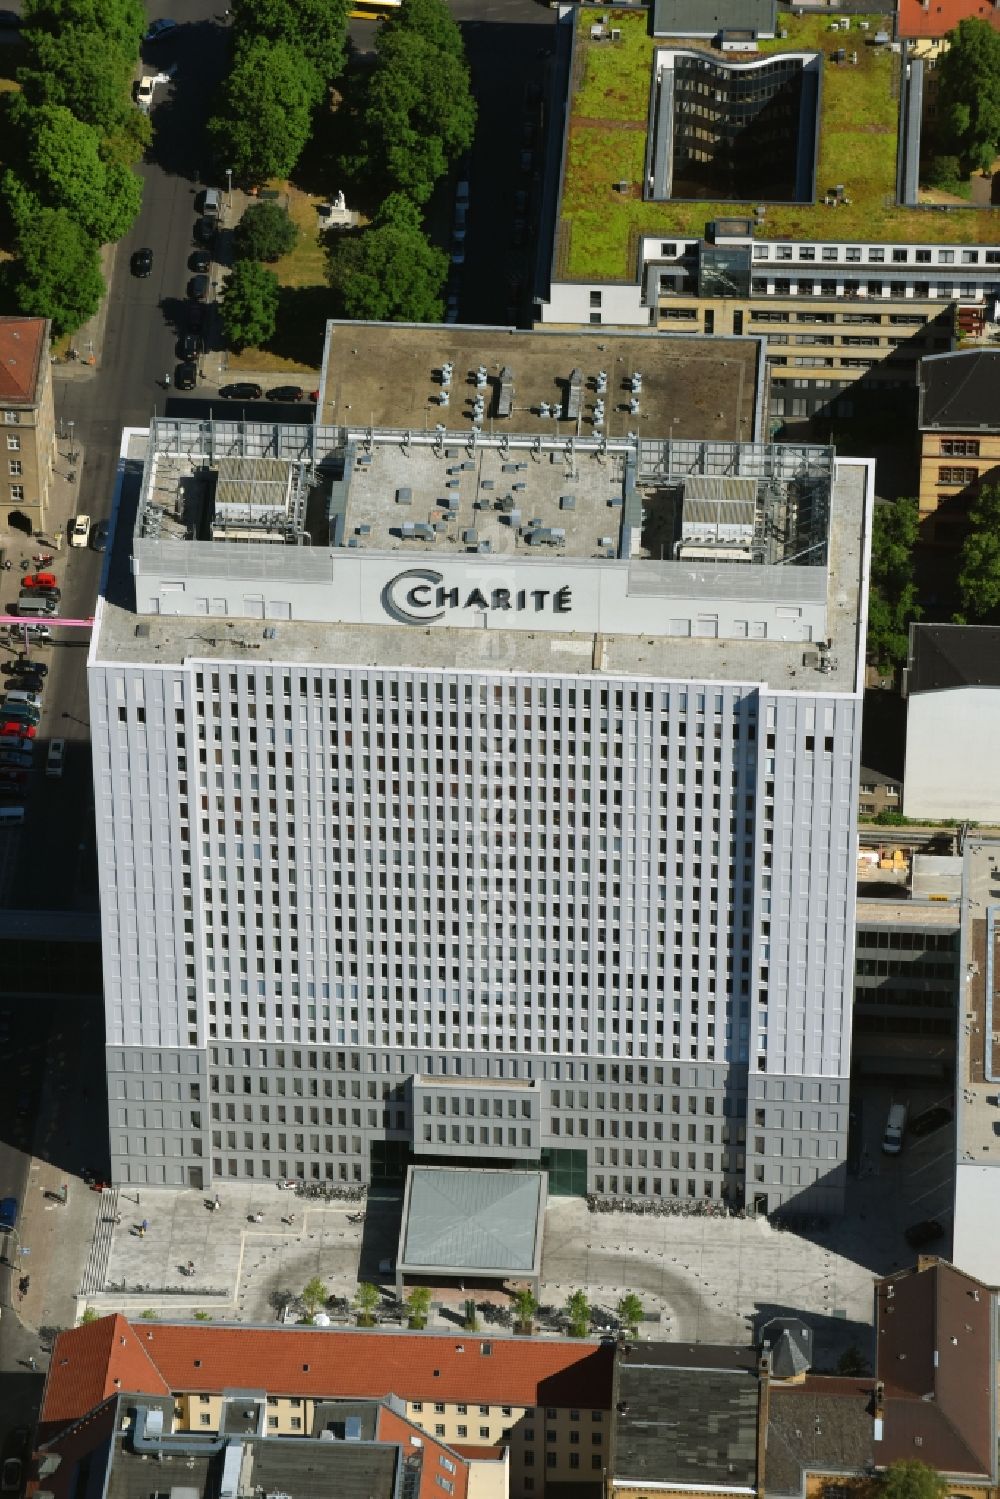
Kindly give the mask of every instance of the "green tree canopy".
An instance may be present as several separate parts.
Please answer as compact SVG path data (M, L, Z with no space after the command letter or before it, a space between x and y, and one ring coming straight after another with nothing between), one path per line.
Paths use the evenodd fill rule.
M916 499L900 498L893 502L876 505L873 518L867 644L868 657L881 667L905 663L908 647L908 629L910 622L920 618L914 570L914 550L918 537L918 507Z
M880 1476L878 1484L880 1499L943 1499L948 1492L948 1485L937 1471L916 1459L898 1461L889 1465Z
M384 321L432 322L441 320L443 312L441 294L447 271L447 254L430 244L418 226L402 218L385 222L381 217L374 226L358 233L333 233L328 237L327 280L337 296L344 315L351 318Z
M523 1327L530 1328L538 1307L537 1299L530 1288L524 1287L514 1291L511 1296L516 1321Z
M292 249L297 239L298 229L285 209L272 202L259 202L248 207L235 229L234 238L235 251L238 258L273 261Z
M960 556L958 576L958 587L963 609L967 617L982 619L1000 609L1000 485L985 485L969 513L969 526Z
M468 69L462 57L438 47L421 33L403 28L383 29L377 43L377 60L369 85L362 123L363 134L377 152L376 164L387 180L421 204L428 200L435 185L453 159L472 144L477 109L471 93Z
M310 133L312 111L322 91L317 74L312 65L287 42L272 43L262 38L241 46L224 88L221 112L209 121L209 132L222 167L231 168L238 181L257 185L273 177L288 177L297 162Z
M34 32L45 31L55 35L71 27L85 29L99 34L128 54L137 57L140 43L147 25L143 0L23 0L23 33L30 47Z
M948 34L949 47L937 60L937 121L942 143L960 158L966 170L990 167L1000 141L1000 36L986 20L969 16Z
M418 1285L413 1287L405 1298L411 1326L418 1328L425 1327L431 1304L431 1290L425 1286Z
M459 59L464 59L464 47L460 30L443 0L402 0L400 8L386 20L381 31L382 38L394 31L406 30L420 34L438 50L450 54Z
M70 26L57 33L42 31L30 34L27 64L18 70L17 77L29 102L34 105L58 105L66 107L78 119L105 134L120 129L127 114L135 112L130 98L134 60L132 51L111 41L101 33L88 27Z
M39 210L21 228L18 241L18 259L13 268L12 279L16 304L21 314L50 317L57 337L74 331L97 311L105 289L101 273L98 246L66 211L44 208Z
M380 1301L380 1293L378 1287L371 1283L359 1282L354 1299L354 1303L359 1313L359 1320L364 1325L371 1325L374 1319L374 1313Z
M275 275L257 261L242 260L237 262L227 279L221 298L222 323L227 341L234 350L239 351L248 346L261 347L272 338L275 330L279 298L279 284Z
M577 1337L586 1336L589 1330L590 1322L590 1305L584 1290L577 1290L570 1294L566 1304L566 1311L569 1319L571 1335Z
M141 203L142 181L120 162L103 160L97 133L61 106L48 105L33 109L22 96L11 103L9 113L17 138L11 150L13 172L20 177L27 192L34 195L44 207L64 208L97 243L107 243L122 237L136 217Z
M349 5L346 0L233 0L234 24L237 35L248 42L260 38L272 43L285 42L311 65L323 85L327 85L343 71L346 55L346 40Z
M307 1312L311 1316L326 1303L328 1295L327 1285L317 1276L313 1276L304 1286L301 1293L301 1300Z
M617 1313L622 1323L634 1336L642 1320L644 1312L643 1304L638 1295L633 1292L628 1292L620 1299L617 1306Z

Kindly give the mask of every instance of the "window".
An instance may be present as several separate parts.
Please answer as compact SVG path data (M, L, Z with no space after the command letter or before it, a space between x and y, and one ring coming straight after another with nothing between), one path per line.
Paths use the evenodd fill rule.
M589 295L590 297L590 307L593 309L599 309L602 305L602 292L599 290L592 290Z
M592 325L600 325L602 322L602 315L599 311L595 312L591 311L589 317L589 323Z
M928 249L917 249L915 252L915 260L917 264L928 264L931 260L931 251Z
M677 246L676 242L661 242L660 254L665 257L675 257L677 253Z
M25 495L24 486L20 484L10 484L10 496L11 502L23 502Z
M938 264L953 264L955 261L955 253L953 249L940 249L938 252Z
M434 1405L434 1410L436 1414L444 1414L446 1409L445 1403L437 1402Z
M423 1412L423 1402L419 1401L414 1401L411 1408L413 1412Z
M19 435L8 435L6 440L7 444L7 449L10 451L20 451L21 444Z
M557 1457L556 1453L551 1451L546 1453L546 1468L555 1468L557 1464Z
M490 1413L490 1407L487 1405L479 1405L479 1414L483 1416L488 1416Z
M941 439L940 452L942 456L955 457L980 457L980 440Z
M490 1437L490 1430L489 1426L480 1426L479 1433L480 1438L488 1440Z
M456 1429L459 1438L466 1438L468 1433L468 1429L466 1425L459 1424Z
M212 1422L212 1417L211 1413L200 1413L200 1424L204 1426L211 1426Z
M12 425L18 424L20 419L20 414L17 410L7 409L4 414L4 419L7 424Z
M444 1436L446 1432L446 1427L444 1423L436 1423L434 1429L436 1436Z
M974 468L947 466L941 466L938 471L938 484L971 484L978 478L978 470Z
M21 460L9 460L9 474L12 476L17 477L22 475L22 464Z

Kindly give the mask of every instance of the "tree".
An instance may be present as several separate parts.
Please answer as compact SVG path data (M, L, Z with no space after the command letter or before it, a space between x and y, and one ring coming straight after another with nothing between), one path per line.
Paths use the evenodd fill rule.
M569 1320L571 1337L586 1337L590 1327L590 1305L584 1290L577 1290L570 1295L566 1304L566 1310Z
M279 299L279 284L275 274L253 260L242 260L237 262L227 279L221 298L222 321L227 343L238 352L249 346L262 347L274 336Z
M1000 135L1000 36L986 20L971 17L961 21L948 35L949 48L939 57L937 65L937 109L938 131L944 146L960 158L966 171L975 169L988 170L996 153Z
M533 1325L533 1320L538 1307L537 1299L529 1288L520 1288L512 1293L512 1300L516 1322L525 1332L531 1332Z
M451 161L471 144L476 122L476 106L471 93L468 69L462 57L436 47L431 40L414 30L384 28L376 44L377 60L370 83L363 118L363 130L369 142L375 143L377 165L388 181L420 203L425 203Z
M443 0L402 0L401 8L387 19L383 27L383 33L404 30L415 32L431 43L437 50L449 53L459 59L464 58L464 47L460 30Z
M341 74L345 65L348 6L345 0L233 0L234 26L238 36L247 40L264 39L272 43L285 42L310 63L322 84L327 85Z
M983 487L969 512L969 526L961 552L957 582L962 605L966 615L980 620L1000 609L1000 486L988 485Z
M29 62L18 70L17 77L29 102L34 105L59 105L68 109L79 120L105 134L119 130L128 115L135 112L130 98L134 60L132 54L97 31L75 25L57 33L42 31L30 33Z
M91 1306L87 1306L82 1313L80 1320L81 1325L90 1323L98 1320L100 1314Z
M437 322L443 315L441 294L448 267L447 255L429 243L416 221L416 212L408 205L412 217L400 212L396 217L379 216L374 226L358 233L333 232L328 241L327 276L346 317L382 321Z
M949 190L961 182L963 176L961 164L957 156L951 155L935 155L929 161L925 174L925 180L928 187Z
M247 208L235 230L234 241L237 258L264 261L275 261L292 249L298 237L298 229L285 209L271 202L260 202Z
M873 518L867 644L868 657L882 668L905 663L908 647L908 629L910 622L919 619L920 615L914 571L914 550L918 537L919 518L917 500L909 498L900 498L893 502L876 506Z
M880 1499L943 1499L948 1492L948 1486L937 1471L916 1459L908 1459L892 1463L879 1475L878 1488Z
M209 122L208 129L220 161L241 181L255 186L273 177L287 177L296 164L310 134L312 111L321 95L321 85L316 70L287 43L258 39L240 47L223 91L222 109Z
M311 1318L325 1304L328 1298L328 1288L318 1276L314 1276L303 1287L300 1298L308 1314Z
M633 1337L637 1336L639 1324L641 1323L644 1313L644 1308L641 1299L634 1292L628 1292L620 1299L617 1306L617 1314L621 1322Z
M37 32L45 31L55 35L73 26L100 34L113 45L121 46L129 55L138 58L139 46L147 25L143 0L24 0L22 33L30 46Z
M378 1287L370 1283L360 1282L355 1293L354 1303L358 1310L360 1325L371 1326L374 1321L374 1312L379 1303L380 1295Z
M431 1305L431 1294L430 1289L424 1286L414 1286L410 1291L406 1299L409 1315L410 1328L421 1329L426 1327L429 1312Z
M15 303L22 314L50 317L57 337L74 331L97 311L105 289L101 272L98 246L64 210L40 209L34 217L21 228L18 239L18 258L12 273Z
M118 162L103 160L98 132L77 119L64 106L46 105L33 109L22 96L10 105L9 117L17 138L10 157L13 170L44 207L63 208L99 244L121 239L138 214L142 195L142 180Z

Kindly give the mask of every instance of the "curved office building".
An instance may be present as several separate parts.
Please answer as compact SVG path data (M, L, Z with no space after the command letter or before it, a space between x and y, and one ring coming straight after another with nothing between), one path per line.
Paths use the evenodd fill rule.
M752 62L723 62L700 50L661 49L656 55L652 88L649 157L647 164L647 196L656 199L810 201L814 198L816 143L820 81L820 56L814 53L782 53Z

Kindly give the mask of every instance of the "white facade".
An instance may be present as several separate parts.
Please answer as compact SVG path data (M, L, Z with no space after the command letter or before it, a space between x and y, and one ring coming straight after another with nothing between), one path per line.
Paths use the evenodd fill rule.
M912 693L907 700L907 726L903 800L903 810L906 817L936 820L967 820L989 824L1000 823L1000 783L997 776L997 746L1000 742L1000 689L965 686Z
M196 1184L251 1177L362 1180L392 1174L392 1161L462 1155L541 1160L576 1189L635 1195L746 1199L839 1210L846 1145L853 947L853 852L860 717L859 676L870 474L858 464L838 468L837 512L862 574L835 578L844 556L832 555L823 633L845 645L832 681L780 640L687 639L688 672L600 669L600 613L564 622L546 669L532 664L540 643L522 634L517 665L491 663L492 642L508 632L392 621L382 603L387 558L345 558L352 584L341 594L363 625L330 627L267 615L210 622L133 611L105 599L99 604L90 675L105 967L112 1155L117 1181ZM247 585L257 548L215 545L224 566L206 594ZM642 627L661 628L666 661L670 612L662 607ZM545 581L551 564L522 561L521 570ZM761 653L771 652L776 680L760 676ZM628 568L608 563L610 587Z

